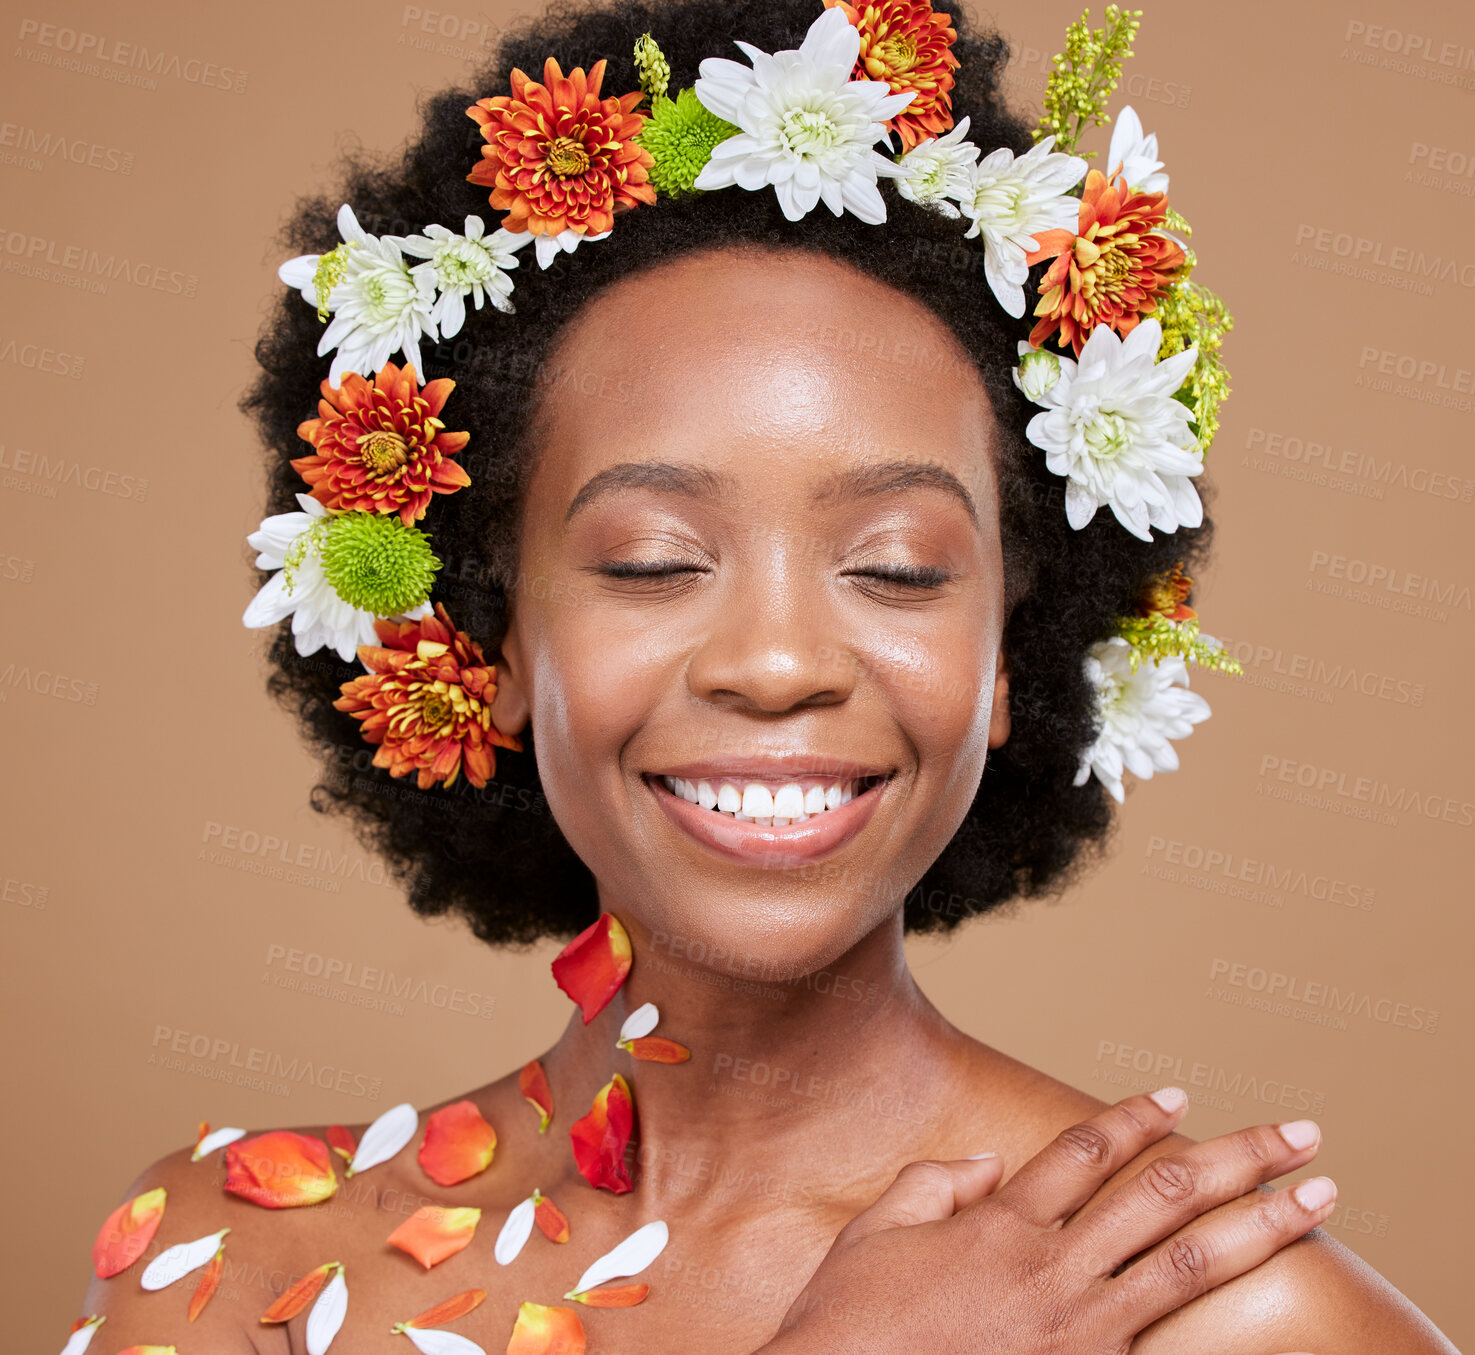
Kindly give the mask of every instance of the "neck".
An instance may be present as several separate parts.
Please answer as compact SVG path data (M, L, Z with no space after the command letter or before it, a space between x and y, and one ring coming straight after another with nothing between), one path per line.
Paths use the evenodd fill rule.
M900 912L831 964L814 972L762 974L752 960L700 954L700 965L667 937L627 924L635 957L630 976L606 1008L586 1027L578 1011L546 1060L550 1074L580 1098L566 1113L577 1118L614 1071L622 1074L634 1091L637 1119L634 1177L644 1205L658 1209L673 1197L700 1197L717 1206L740 1190L752 1195L756 1176L784 1177L786 1160L803 1161L809 1187L834 1192L890 1170L948 1137L940 1097L963 1040L919 990L906 965ZM640 1062L615 1046L627 1015L647 1002L656 1003L661 1017L654 1033L687 1045L692 1059L679 1066Z

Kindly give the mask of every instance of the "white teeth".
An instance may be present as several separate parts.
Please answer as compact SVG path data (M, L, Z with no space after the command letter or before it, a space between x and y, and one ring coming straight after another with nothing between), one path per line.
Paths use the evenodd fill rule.
M751 818L772 817L774 810L773 796L763 784L750 782L744 788L742 793L741 812L746 816Z
M784 784L773 797L773 813L775 817L793 818L804 812L803 793L797 782Z
M780 826L803 822L820 813L835 809L853 799L858 792L858 782L853 779L832 782L826 787L816 784L806 790L796 781L785 783L775 791L760 782L695 781L664 775L660 778L674 795L704 808L728 814L742 821Z

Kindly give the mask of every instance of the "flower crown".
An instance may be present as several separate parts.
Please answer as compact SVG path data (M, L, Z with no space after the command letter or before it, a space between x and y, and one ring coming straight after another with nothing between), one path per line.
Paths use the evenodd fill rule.
M1169 205L1157 143L1127 106L1114 119L1105 173L1072 152L1086 128L1101 125L1142 14L1108 5L1103 29L1073 24L1048 82L1034 146L1022 156L1002 147L985 155L951 116L955 29L925 0L880 0L862 7L826 0L798 49L767 53L737 40L750 64L709 56L693 85L668 98L669 67L649 32L634 47L640 90L602 96L606 59L568 73L549 55L541 83L514 68L509 93L481 99L467 109L486 143L466 179L489 190L489 205L507 214L489 235L480 216L467 216L461 234L435 223L416 236L366 234L347 203L338 212L339 246L286 261L278 272L326 321L317 355L334 354L315 417L297 429L314 453L291 460L309 487L297 512L268 517L247 539L270 577L244 612L247 627L271 626L289 615L299 656L330 646L347 663L356 653L368 672L342 684L336 707L352 714L392 777L417 772L417 786L485 785L495 772L494 748L523 749L490 721L497 669L430 595L440 563L419 523L433 499L471 483L456 457L470 439L440 420L454 381L419 383L421 339L453 338L465 324L467 304L510 312L517 252L531 242L539 267L613 233L619 212L726 187L774 192L786 218L796 222L820 204L876 225L887 219L878 179L895 178L900 195L966 225L960 236L980 242L986 283L1007 315L1023 318L1030 266L1049 260L1012 378L1023 396L1040 407L1026 430L1051 472L1064 478L1067 521L1080 530L1105 506L1138 539L1203 523L1195 485L1229 388L1218 350L1233 322L1218 297L1193 281L1189 226ZM1124 769L1145 778L1178 766L1172 743L1211 713L1204 698L1187 690L1187 661L1233 674L1242 671L1185 605L1191 582L1177 567L1144 581L1136 607L1085 660L1097 696L1098 736L1082 758L1076 785L1095 774L1120 803Z

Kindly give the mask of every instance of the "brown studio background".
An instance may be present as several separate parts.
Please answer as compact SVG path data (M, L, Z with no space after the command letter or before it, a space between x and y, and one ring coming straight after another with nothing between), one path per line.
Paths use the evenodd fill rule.
M5 1310L15 1348L59 1348L84 1294L94 1231L144 1164L192 1139L197 1120L262 1128L334 1119L362 1122L402 1098L424 1105L505 1072L556 1037L569 1009L545 969L552 945L530 956L488 950L454 927L420 923L344 828L306 807L315 763L263 689L265 636L239 624L254 585L244 538L262 515L260 452L235 406L281 255L271 241L295 195L324 185L336 149L353 140L390 150L410 132L417 95L452 81L520 7L341 5L31 4L7 2L0 111L0 604L0 708L7 762L0 876L10 1060L3 1160L10 1231ZM1235 389L1209 460L1220 525L1216 566L1196 590L1205 630L1235 643L1245 678L1192 674L1215 713L1181 748L1185 768L1130 792L1109 862L1072 896L913 949L923 986L964 1029L1106 1100L1176 1080L1195 1094L1185 1131L1198 1137L1311 1112L1326 1142L1313 1167L1341 1185L1331 1231L1412 1297L1459 1344L1475 1338L1457 1211L1468 1195L1471 774L1465 668L1472 651L1472 354L1475 25L1456 3L1158 6L1148 11L1123 90L1162 145L1176 205L1194 225L1202 279L1226 296L1239 324L1226 346ZM1014 94L1034 106L1075 5L1051 0L994 12L1015 48ZM266 1050L315 1075L261 1089L236 1081L240 1050ZM167 57L156 74L97 59L121 41ZM131 261L133 280L67 264L67 246ZM414 986L397 999L357 986L365 968L391 969ZM1323 1006L1317 983L1372 1000L1361 1015ZM1360 818L1373 782L1403 807ZM263 872L284 855L311 863L289 879ZM175 1039L213 1052L166 1063ZM324 990L293 967L336 972ZM1312 801L1297 778L1331 783Z

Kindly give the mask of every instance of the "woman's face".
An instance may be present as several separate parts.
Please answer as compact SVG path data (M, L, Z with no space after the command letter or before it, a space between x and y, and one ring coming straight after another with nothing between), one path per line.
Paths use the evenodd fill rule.
M894 914L968 812L990 749L1008 738L1007 681L1001 654L1003 579L993 458L997 429L983 385L946 327L918 302L823 255L725 250L687 256L616 284L584 309L551 360L537 462L529 480L520 565L492 717L510 733L532 722L541 781L559 826L597 879L602 907L684 957L758 979L789 977L827 965ZM769 825L724 811L736 803L756 820L802 806L806 821ZM696 804L672 794L662 777L681 777ZM886 778L867 790L845 784L864 773Z

